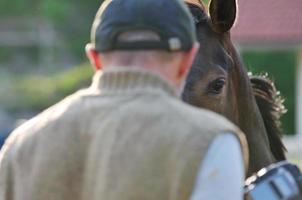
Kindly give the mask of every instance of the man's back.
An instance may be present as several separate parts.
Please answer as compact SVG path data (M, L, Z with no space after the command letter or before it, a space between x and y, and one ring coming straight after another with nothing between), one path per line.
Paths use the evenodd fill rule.
M5 146L9 148L2 165L8 165L5 180L2 175L1 183L11 181L15 183L13 188L4 188L6 199L11 199L12 190L16 196L12 199L109 199L188 199L193 189L197 172L208 147L216 135L228 131L234 132L238 131L233 125L217 115L207 111L200 111L184 104L174 97L173 93L168 84L158 77L142 71L124 70L114 70L104 74L101 78L96 75L94 84L90 89L70 97L18 129L15 133L16 137L12 143Z

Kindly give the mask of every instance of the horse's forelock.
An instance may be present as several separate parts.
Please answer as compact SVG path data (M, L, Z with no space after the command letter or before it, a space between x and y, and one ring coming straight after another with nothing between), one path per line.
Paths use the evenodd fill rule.
M198 6L201 10L206 11L204 4L199 0L184 0L185 3L192 4Z

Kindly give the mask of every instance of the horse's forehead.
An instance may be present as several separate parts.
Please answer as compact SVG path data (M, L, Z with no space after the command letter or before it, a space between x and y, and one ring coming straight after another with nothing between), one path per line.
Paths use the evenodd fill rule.
M185 3L188 3L193 4L203 9L203 5L200 0L184 0Z

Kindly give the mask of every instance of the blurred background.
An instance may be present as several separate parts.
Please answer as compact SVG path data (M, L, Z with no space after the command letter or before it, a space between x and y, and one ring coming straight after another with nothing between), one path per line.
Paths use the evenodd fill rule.
M51 0L1 0L0 3L0 146L4 138L17 126L25 120L30 118L41 111L82 87L88 86L93 72L92 68L88 65L85 55L84 49L85 45L90 39L90 28L95 14L102 0Z
M84 46L89 41L91 24L101 1L91 0L12 0L0 0L0 146L7 135L17 126L26 120L80 88L89 86L93 71L85 57ZM287 136L285 141L293 159L298 159L300 155L299 142L302 135L302 15L302 3L298 0L285 1L281 0L239 0L239 15L236 25L232 31L232 37L239 51L248 70L256 74L263 73L268 73L269 77L274 80L277 87L285 99L285 105L288 111L282 119L284 132Z

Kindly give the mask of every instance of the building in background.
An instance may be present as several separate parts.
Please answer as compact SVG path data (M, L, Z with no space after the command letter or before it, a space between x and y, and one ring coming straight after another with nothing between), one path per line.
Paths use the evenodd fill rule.
M284 0L243 0L239 1L239 15L237 23L232 32L233 39L242 51L253 50L270 50L274 49L295 50L297 62L296 71L296 105L297 103L296 110L296 134L302 134L302 93L302 46L302 4L300 0L282 1Z
M280 0L239 0L239 14L236 26L233 28L232 33L233 40L237 43L241 52L252 51L263 51L261 52L277 50L290 51L295 52L295 59L296 66L282 66L285 68L294 67L295 89L291 88L295 91L295 105L294 109L295 115L295 133L300 139L302 142L302 11L302 4L301 0L292 0L288 1Z

